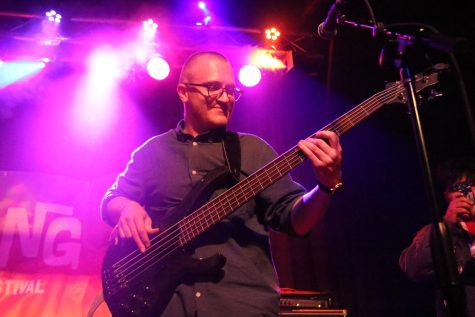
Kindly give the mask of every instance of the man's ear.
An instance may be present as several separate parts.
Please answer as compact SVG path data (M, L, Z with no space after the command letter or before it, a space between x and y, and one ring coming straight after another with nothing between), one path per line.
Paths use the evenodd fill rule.
M183 84L178 84L177 87L177 93L181 101L184 103L188 101L188 92L185 85Z

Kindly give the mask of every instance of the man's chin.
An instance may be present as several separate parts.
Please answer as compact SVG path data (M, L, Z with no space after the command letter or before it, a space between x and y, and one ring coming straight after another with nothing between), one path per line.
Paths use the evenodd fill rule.
M215 117L211 119L211 125L215 128L217 128L225 126L228 124L228 117L224 116Z

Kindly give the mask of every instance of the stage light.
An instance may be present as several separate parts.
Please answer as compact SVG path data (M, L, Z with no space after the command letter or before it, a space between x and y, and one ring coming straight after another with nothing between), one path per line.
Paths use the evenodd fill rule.
M0 69L3 65L3 62L1 58L0 61Z
M170 72L170 67L168 63L165 59L158 55L156 55L151 57L147 63L146 68L148 73L151 78L158 80L162 80L168 77L168 76Z
M55 10L51 10L45 13L45 14L48 20L48 21L58 23L60 23L62 18L61 14L57 13Z
M287 67L284 62L280 59L273 55L273 51L259 49L255 51L254 51L252 55L250 60L252 64L257 66L262 69L267 69L275 71L276 70L287 69Z
M62 18L61 14L57 13L55 10L51 10L46 12L44 18L41 23L41 36L39 40L40 44L46 46L57 46L61 43L62 39L60 35L60 23Z
M104 84L109 82L112 83L125 76L126 71L120 56L118 52L111 48L108 47L104 48L99 48L92 51L87 60L87 64L89 71L91 77L95 82Z
M205 2L204 1L200 1L198 4L198 8L203 12L204 16L203 20L195 23L198 26L208 25L211 20L211 16L209 10L208 10Z
M247 87L253 87L257 85L261 80L262 76L260 69L256 66L251 64L249 64L242 67L239 72L238 77L241 84Z
M266 39L269 40L275 41L280 37L281 33L274 27L265 30Z
M0 70L0 89L16 82L23 80L32 76L36 74L42 70L45 66L45 62L35 61L14 61L10 62L5 62Z
M142 25L144 30L144 34L146 38L146 39L150 39L154 37L156 33L158 26L158 24L151 19L149 19L144 21L143 21Z

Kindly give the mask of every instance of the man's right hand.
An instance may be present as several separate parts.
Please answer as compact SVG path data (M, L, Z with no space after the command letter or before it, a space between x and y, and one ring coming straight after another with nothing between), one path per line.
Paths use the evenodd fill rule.
M136 202L132 201L128 201L121 207L120 215L116 226L115 227L115 242L118 243L120 239L128 239L133 238L141 252L145 252L146 248L150 247L150 243L149 234L156 234L159 230L159 228L152 228L152 220L144 208Z

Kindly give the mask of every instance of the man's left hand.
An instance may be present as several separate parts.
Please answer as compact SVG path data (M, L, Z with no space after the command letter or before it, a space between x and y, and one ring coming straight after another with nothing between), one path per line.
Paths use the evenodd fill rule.
M339 141L339 137L333 132L329 131L320 131L315 134L315 137L309 138L305 140L301 140L298 144L299 148L304 152L307 157L311 162L315 172L316 176L321 184L329 188L331 188L341 181L342 149Z

